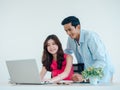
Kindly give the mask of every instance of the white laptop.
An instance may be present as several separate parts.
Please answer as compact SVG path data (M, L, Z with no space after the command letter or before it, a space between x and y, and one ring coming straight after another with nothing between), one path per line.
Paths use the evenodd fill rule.
M11 83L20 84L45 84L40 82L40 77L36 61L34 60L36 59L26 59L24 60L12 60L6 61L6 63L10 77L10 81Z

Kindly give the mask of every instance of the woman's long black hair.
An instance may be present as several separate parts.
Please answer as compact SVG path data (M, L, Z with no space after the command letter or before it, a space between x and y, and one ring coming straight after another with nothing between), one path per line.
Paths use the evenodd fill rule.
M52 39L53 41L54 39L55 44L59 45L58 46L57 57L57 68L60 69L62 68L62 63L64 60L64 54L61 43L60 42L60 41L56 35L52 34L53 35L49 35L44 42L43 50L42 63L44 67L45 65L45 67L48 71L52 71L51 65L52 63L53 58L52 54L49 53L47 49L48 44L48 40Z

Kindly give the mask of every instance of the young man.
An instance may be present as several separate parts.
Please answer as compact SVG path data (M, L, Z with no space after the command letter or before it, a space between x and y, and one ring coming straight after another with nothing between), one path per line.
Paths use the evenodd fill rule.
M81 29L80 22L78 18L74 16L70 16L66 18L62 21L61 25L62 24L64 27L64 29L69 36L68 39L67 43L67 47L65 51L65 53L71 54L74 53L77 59L78 63L84 63L85 68L92 67L90 66L98 67L102 67L104 71L104 77L98 82L102 83L111 82L111 80L113 76L113 71L114 71L110 61L110 59L105 47L99 36L94 32L89 31ZM75 77L73 77L75 81L80 81L80 83L83 79L81 75L77 74L75 75L73 76Z

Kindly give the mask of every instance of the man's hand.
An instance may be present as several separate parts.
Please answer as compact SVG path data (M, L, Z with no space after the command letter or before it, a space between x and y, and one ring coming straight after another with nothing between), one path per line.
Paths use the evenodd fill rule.
M76 73L72 76L72 80L75 82L82 82L83 80L82 75L77 73Z

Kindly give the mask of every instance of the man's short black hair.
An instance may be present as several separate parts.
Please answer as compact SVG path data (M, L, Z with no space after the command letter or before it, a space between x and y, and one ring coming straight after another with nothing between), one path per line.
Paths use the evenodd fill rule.
M73 25L71 26L77 27L75 26L80 25L80 22L78 18L74 16L71 16L67 17L63 20L61 24L64 25L70 23Z

